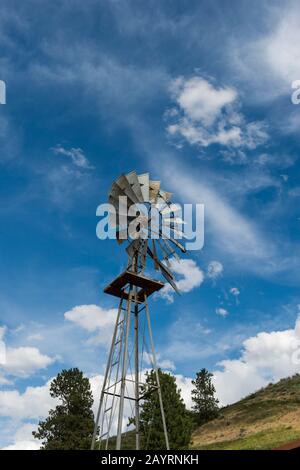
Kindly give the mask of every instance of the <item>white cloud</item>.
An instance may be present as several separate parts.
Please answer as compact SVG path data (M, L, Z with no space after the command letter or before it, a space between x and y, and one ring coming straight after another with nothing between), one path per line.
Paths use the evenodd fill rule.
M216 309L216 314L223 317L225 317L230 313L227 310L221 307Z
M191 392L194 387L191 383L192 379L188 377L186 377L180 374L175 374L176 383L178 387L181 391L181 395L187 408L190 409L192 408Z
M160 354L158 353L157 352L156 357L157 366L164 370L175 371L176 367L173 361L169 359L162 359ZM144 352L143 357L144 361L147 366L153 367L152 356L152 355L146 352Z
M230 289L230 293L234 296L236 297L240 295L240 292L238 288L237 287L233 287Z
M223 269L223 264L218 261L211 261L208 266L207 271L207 277L208 277L213 280L215 280L222 275Z
M214 371L214 381L219 399L223 405L234 402L272 381L276 382L280 379L300 372L300 316L299 316L293 329L269 332L261 332L254 336L247 339L243 342L243 349L240 358L232 360L224 360L219 363L223 370Z
M2 448L1 450L39 450L40 448L40 444L31 440L17 440L12 444Z
M75 307L69 311L65 312L64 317L68 320L79 326L89 332L98 332L88 340L93 344L98 344L106 346L110 343L112 334L113 327L115 323L117 314L117 309L105 309L96 305L81 305Z
M174 80L171 86L171 91L179 106L187 116L196 121L202 121L207 125L213 124L220 114L225 106L234 102L237 97L237 94L235 90L230 88L223 88L217 89L208 81L200 77L193 77L187 80L182 77L181 78Z
M56 359L41 353L38 348L32 347L19 347L15 348L11 347L6 347L6 363L2 365L2 369L8 374L21 377L27 377L36 371L40 369L44 369L53 363Z
M299 22L298 22L300 10L299 9L299 4L295 7L283 10L273 31L261 41L260 47L263 49L266 62L272 69L275 74L289 85L295 80L300 78L300 51L298 46L300 39Z
M262 144L268 139L265 122L259 121L247 123L244 117L238 109L237 92L232 88L227 87L221 88L217 88L209 81L201 77L196 76L188 79L180 78L173 81L171 85L172 96L176 100L177 108L172 108L166 114L168 122L167 131L169 135L175 138L182 138L191 144L197 145L203 147L207 147L213 144L217 144L235 149L242 148L253 149Z
M58 155L63 155L69 158L70 158L74 165L80 168L87 169L89 169L93 168L90 164L82 149L80 148L73 148L67 149L60 145L58 145L52 149L55 154Z
M38 419L47 415L48 412L51 407L55 406L55 400L50 397L49 389L51 380L50 379L47 383L41 386L31 387L27 387L23 393L22 393L17 390L4 390L0 391L0 416L9 417L15 420L30 419Z
M176 284L181 293L185 293L189 292L195 288L200 286L204 279L204 275L201 269L197 265L195 261L191 259L182 259L178 262L174 257L170 261L171 267L171 271L176 274L180 277ZM160 291L159 295L171 302L173 301L173 297L174 291L172 287L167 283L161 291Z
M36 429L36 425L31 423L26 423L21 426L14 435L13 442L14 443L2 448L1 450L39 450L40 446L39 442L32 436L32 431Z

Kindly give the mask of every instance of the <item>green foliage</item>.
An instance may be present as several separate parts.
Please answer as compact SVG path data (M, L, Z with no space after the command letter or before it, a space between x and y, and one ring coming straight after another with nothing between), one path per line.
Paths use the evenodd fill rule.
M165 415L169 439L170 449L187 449L190 443L193 424L190 415L187 411L176 384L175 377L167 373L162 372L159 368L159 377L161 388ZM141 394L146 396L142 404L140 414L140 425L142 436L142 447L145 449L162 450L166 449L158 393L154 390L157 385L154 369L147 373L145 383L141 388Z
M213 374L209 373L204 367L196 375L196 379L191 382L195 387L192 391L193 410L196 416L197 422L200 426L209 421L216 418L218 414L218 401L215 397L215 388L212 382L212 378Z
M74 369L64 370L52 381L50 388L50 393L51 397L60 400L60 404L57 405L55 409L49 411L49 416L43 421L39 422L38 430L32 433L35 438L42 440L42 449L49 450L84 450L90 448L94 425L94 417L91 409L93 402L92 394L89 381L78 368L72 368Z

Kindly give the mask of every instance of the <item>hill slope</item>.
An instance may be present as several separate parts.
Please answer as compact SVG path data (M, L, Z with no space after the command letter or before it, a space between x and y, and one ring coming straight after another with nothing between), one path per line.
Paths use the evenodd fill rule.
M193 435L193 442L190 448L200 449L272 449L294 439L300 438L300 373L295 376L282 380L275 384L271 384L257 392L234 404L221 409L219 417L196 430Z

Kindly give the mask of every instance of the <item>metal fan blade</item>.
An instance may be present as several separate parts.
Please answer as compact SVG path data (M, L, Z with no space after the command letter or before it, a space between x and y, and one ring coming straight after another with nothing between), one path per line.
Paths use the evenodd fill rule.
M178 294L180 293L175 282L174 281L174 277L170 270L162 263L159 261L157 261L159 268L162 274L168 282Z
M173 224L178 224L182 225L187 223L179 217L169 218L164 217L163 220L164 222L175 223Z
M149 196L150 202L155 203L156 203L157 198L160 188L160 181L156 181L150 180L149 183Z
M163 261L165 261L167 265L168 268L171 269L171 265L169 261L169 258L172 254L168 252L165 248L163 243L159 240L157 240L157 242L163 255Z
M139 251L140 259L140 263L142 270L144 270L146 266L147 249L148 245L148 240L143 240L141 246L140 253Z
M180 205L178 204L170 203L161 209L160 211L162 215L166 214L175 213L182 210Z
M129 199L127 197L127 204L122 202L122 198L118 201L117 202L113 196L109 196L109 203L115 208L114 213L110 211L110 216L109 218L111 227L116 227L119 225L121 217L127 217L127 224L136 218L133 216L128 216L128 208L129 210L128 203ZM114 222L115 219L115 224Z
M163 239L158 239L160 240L157 240L160 247L163 252L168 258L174 254L175 250L167 244L167 240Z
M179 239L185 239L187 238L185 234L180 230L177 228L172 224L164 224L162 221L162 225L163 227L167 227L171 230L177 235ZM167 237L170 238L172 237Z
M134 193L133 192L133 197L132 194L129 192L132 191L132 190L129 184L126 179L126 181L128 184L128 193L125 193L123 189L116 183L114 182L111 188L109 195L109 197L112 197L118 204L119 200L119 197L122 196L127 196L128 201L127 203L128 207L136 202L136 197Z
M121 175L115 182L118 187L123 191L123 195L126 195L132 202L133 203L137 203L139 202L138 198L130 185L125 175Z
M127 174L126 173L126 177L139 202L144 202L139 180L138 179L137 173L134 171L131 172Z
M170 192L165 191L161 190L159 192L159 196L166 202L170 202L172 195L172 193Z
M157 271L159 268L159 261L157 256L157 252L155 244L155 242L156 241L152 240L152 248L154 264L154 267Z
M180 249L182 253L186 253L186 249L178 240L171 238L167 237L164 233L165 232L161 231L161 236L166 240L164 241L168 240L172 243L178 248Z
M149 173L146 173L142 174L137 176L137 177L140 184L141 191L143 196L143 201L145 202L149 202Z
M163 243L167 250L168 250L169 254L168 258L170 258L172 255L179 263L180 259L180 258L177 253L175 248L172 248L172 247L167 239L162 239L158 241L161 243Z
M170 278L166 271L165 271L161 269L162 274L168 282L179 295L180 293L180 292L176 284L173 280L173 279Z
M115 212L119 215L123 215L124 216L128 214L128 209L129 209L128 205L123 202L121 198L119 201L115 200L116 199L111 196L109 196L109 203L115 208ZM127 201L128 203L128 198Z
M154 254L148 245L147 250L147 252L154 261L158 266L162 273L164 273L171 279L173 279L173 275L172 275L171 271L169 271L167 267L160 262L157 257L156 258Z

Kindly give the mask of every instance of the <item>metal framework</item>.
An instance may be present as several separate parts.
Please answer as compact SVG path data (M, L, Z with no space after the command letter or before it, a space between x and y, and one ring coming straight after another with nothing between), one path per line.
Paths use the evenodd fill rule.
M111 228L115 228L117 242L121 245L126 239L129 243L126 248L128 259L127 269L105 288L104 292L119 298L119 307L101 393L92 442L92 450L97 446L107 449L112 446L111 437L116 436L116 449L120 451L126 420L130 417L135 425L136 449L140 449L141 444L140 421L140 404L143 398L143 358L145 352L155 374L156 384L146 393L158 393L166 449L169 449L168 436L152 332L148 301L149 297L165 285L161 282L144 276L147 259L151 261L155 270L159 272L178 294L179 292L172 270L171 260L180 260L176 250L186 253L186 248L177 240L185 237L182 228L184 222L181 218L181 207L171 202L172 193L162 190L160 181L150 179L149 173L137 174L135 170L127 174L123 174L112 184L108 198L111 208L109 222Z
M155 372L156 384L151 390L147 390L147 394L152 393L158 393L162 422L164 433L166 449L169 450L169 443L158 370L154 345L148 301L149 296L163 287L164 283L143 276L144 265L139 252L134 252L132 256L129 256L127 270L119 276L108 286L103 291L120 298L118 311L106 368L94 430L91 448L108 449L112 444L111 438L116 435L116 442L115 446L118 451L122 448L122 440L127 418L132 416L135 428L135 446L138 451L141 445L140 422L139 414L140 410L140 404L144 397L141 393L143 356L147 353L147 357Z

